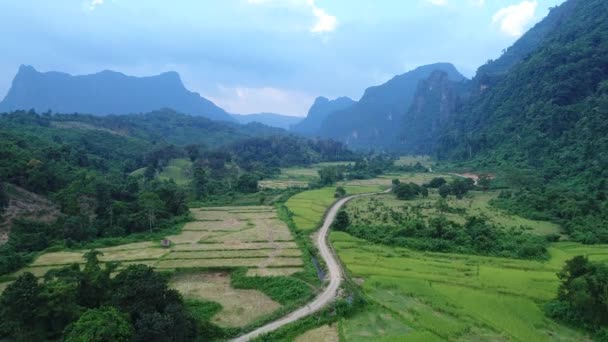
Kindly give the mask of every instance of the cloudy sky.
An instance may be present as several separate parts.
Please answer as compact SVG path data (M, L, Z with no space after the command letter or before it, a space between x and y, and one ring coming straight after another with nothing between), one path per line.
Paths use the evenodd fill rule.
M20 64L29 64L41 71L62 71L74 74L87 74L108 69L139 76L174 70L180 73L186 86L233 113L274 112L292 115L304 115L316 96L336 97L345 95L358 99L367 87L382 83L417 66L437 62L451 62L469 78L482 63L497 56L529 28L546 16L550 7L560 4L564 0L178 0L22 0L16 1L0 0L2 49L0 53L0 98L4 97Z

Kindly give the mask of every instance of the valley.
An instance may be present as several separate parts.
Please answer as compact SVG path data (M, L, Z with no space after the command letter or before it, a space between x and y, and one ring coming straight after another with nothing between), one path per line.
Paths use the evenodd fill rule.
M0 256L0 341L133 342L233 341L237 342L548 341L608 342L608 0L406 1L351 2L264 0L172 3L89 0L50 3L25 0L0 7L7 21L0 28L6 46L0 71ZM148 20L161 12L163 21Z

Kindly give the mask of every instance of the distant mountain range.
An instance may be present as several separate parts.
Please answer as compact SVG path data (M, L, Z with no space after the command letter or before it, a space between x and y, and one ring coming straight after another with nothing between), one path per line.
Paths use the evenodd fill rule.
M317 97L309 111L306 118L299 123L291 127L291 131L307 136L313 136L317 134L321 126L329 114L349 108L357 102L347 97L340 97L334 100L330 100L324 97Z
M465 77L460 74L452 64L446 63L438 63L420 67L401 75L395 77L382 85L368 88L358 102L353 102L341 109L335 110L324 114L320 124L316 120L316 127L312 127L313 133L306 132L310 135L336 139L345 142L351 147L369 149L399 149L401 128L418 88L419 82L428 79L435 71L443 72L449 81L458 82L464 81Z
M238 114L231 114L238 122L242 124L246 124L255 122L263 124L268 126L273 127L281 128L287 130L293 125L295 125L304 119L301 117L291 116L272 113L259 113L255 114L242 115Z
M80 113L98 115L142 113L168 108L195 116L201 116L216 120L235 122L236 120L222 109L198 94L187 90L176 72L167 72L156 76L144 77L135 77L112 71L104 71L91 75L73 76L65 73L55 72L39 72L30 66L21 66L8 93L0 105L0 112L35 109L37 112Z

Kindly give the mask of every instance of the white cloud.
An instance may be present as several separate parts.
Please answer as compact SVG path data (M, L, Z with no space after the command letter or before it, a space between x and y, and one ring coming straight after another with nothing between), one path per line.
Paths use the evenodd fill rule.
M527 26L534 18L535 13L539 3L535 0L533 1L524 1L518 4L509 6L501 9L494 15L492 21L494 23L499 25L501 31L508 35L515 37L521 36Z
M442 6L447 4L447 0L425 0L428 2L434 5L438 6Z
M103 5L104 1L105 0L92 0L89 7L91 9L89 10L93 10L98 6Z
M322 8L318 8L313 0L309 0L308 3L312 10L314 15L317 19L317 23L311 28L311 32L316 33L330 32L336 29L337 23L337 17L330 15Z
M247 114L263 112L271 112L288 115L299 116L305 116L310 106L314 100L314 96L303 92L272 87L261 87L229 86L218 85L216 93L211 96L207 93L203 95L230 113Z
M311 32L318 33L330 32L335 30L338 22L335 16L328 14L326 10L317 6L314 0L247 0L247 3L254 5L274 5L288 7L306 7L310 9L312 15L316 18L316 22L310 29Z

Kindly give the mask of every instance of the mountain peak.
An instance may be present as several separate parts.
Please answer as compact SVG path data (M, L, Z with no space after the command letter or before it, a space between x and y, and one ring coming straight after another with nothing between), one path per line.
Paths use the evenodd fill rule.
M66 73L54 72L39 73L32 66L22 65L19 70L8 93L5 98L0 104L0 112L9 111L34 109L40 112L49 110L60 113L82 113L99 115L149 112L163 108L171 108L183 113L225 121L236 121L231 116L211 102L195 93L188 91L184 86L178 73L174 71L166 72L159 75L144 77L129 76L117 71L105 70L94 74L74 76Z

